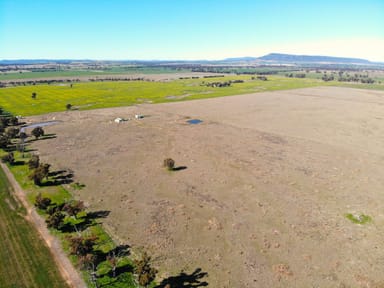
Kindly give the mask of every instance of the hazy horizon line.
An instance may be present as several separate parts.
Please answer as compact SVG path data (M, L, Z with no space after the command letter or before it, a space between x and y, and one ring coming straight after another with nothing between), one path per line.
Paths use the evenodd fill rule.
M272 54L288 55L297 56L322 57L332 58L336 58L355 59L368 61L372 63L383 63L384 60L370 60L367 58L357 57L339 56L315 54L297 54L277 52L270 52L272 53L264 54L261 56L231 56L223 58L192 58L173 58L175 59L167 58L111 58L96 58L66 57L62 58L58 57L49 57L17 58L0 58L0 61L24 61L22 60L31 61L35 60L38 61L50 60L69 61L140 61L149 62L153 61L166 62L174 61L179 62L196 61L209 62L220 61L239 58L239 59L246 58L251 58L258 59L265 56ZM272 61L270 60L262 60L265 61Z

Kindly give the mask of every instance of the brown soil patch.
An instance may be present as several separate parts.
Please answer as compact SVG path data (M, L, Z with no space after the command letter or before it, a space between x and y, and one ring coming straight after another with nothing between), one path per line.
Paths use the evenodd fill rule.
M71 169L75 171L75 181L86 184L85 189L75 191L76 196L84 200L94 210L112 210L104 222L106 227L116 238L135 246L143 246L150 250L163 277L176 275L182 270L189 274L199 268L210 275L199 280L208 282L210 287L373 287L383 284L384 244L384 216L382 206L384 202L384 92L322 87L245 95L212 99L154 105L147 104L131 107L58 113L31 118L37 121L55 119L64 123L46 128L47 132L58 134L56 139L38 141L33 144L40 151L42 160L52 163L54 169ZM344 217L345 213L363 213L372 217L372 223L358 226ZM174 158L177 166L187 166L184 170L170 172L162 167L163 160L168 157ZM134 114L148 115L143 119L133 120L118 124L113 122L116 117L133 118ZM186 125L186 119L197 118L205 121L197 125Z

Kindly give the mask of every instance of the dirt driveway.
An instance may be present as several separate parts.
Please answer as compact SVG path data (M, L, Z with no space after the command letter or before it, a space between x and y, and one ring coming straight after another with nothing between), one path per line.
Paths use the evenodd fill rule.
M183 270L188 274L201 267L202 275L191 274L190 279L207 283L212 287L384 287L384 243L384 216L382 206L384 202L384 92L344 88L322 87L245 95L194 101L87 111L74 111L34 117L33 121L63 120L62 124L46 128L47 132L56 133L58 138L35 142L43 160L52 164L54 169L73 169L77 180L87 187L74 193L87 202L93 210L111 210L104 226L117 238L138 247L143 246L153 254L162 277L175 276ZM372 222L363 225L355 224L345 217L346 213L370 215ZM172 157L178 166L186 166L178 171L168 172L162 166L163 158ZM145 118L116 124L113 120L117 117L133 118L134 114L144 114ZM185 122L196 117L204 122L191 126Z

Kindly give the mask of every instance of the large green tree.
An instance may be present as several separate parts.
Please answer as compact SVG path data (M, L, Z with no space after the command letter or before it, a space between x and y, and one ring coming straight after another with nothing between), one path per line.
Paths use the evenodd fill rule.
M38 126L39 127L35 127L31 132L31 133L35 138L36 139L37 139L42 136L44 135L44 131L42 127Z

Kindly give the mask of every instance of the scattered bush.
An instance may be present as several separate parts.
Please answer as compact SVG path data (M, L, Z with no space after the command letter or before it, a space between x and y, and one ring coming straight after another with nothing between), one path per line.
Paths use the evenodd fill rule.
M35 169L39 167L40 162L39 162L40 160L38 155L32 155L31 159L28 162L28 166L30 170Z
M51 203L51 199L46 197L42 197L41 193L39 193L36 197L34 206L35 205L38 209L45 210L47 210L48 207Z
M9 138L5 135L0 135L0 148L5 149L6 149L9 144L11 143Z
M8 163L12 165L13 165L15 161L14 157L14 153L13 152L9 152L9 153L3 156L2 157L1 159L3 163Z
M74 255L85 256L93 252L93 247L98 239L98 237L93 235L85 237L80 235L75 235L77 236L70 236L68 237L70 248L70 254Z
M44 131L42 127L38 126L39 127L35 127L31 132L31 133L35 138L36 139L37 139L42 136L44 135Z
M11 139L16 137L19 133L19 129L14 127L8 127L5 131L5 135L9 138Z
M64 226L64 222L65 214L59 211L58 211L48 216L46 220L47 227L49 228L60 229Z
M134 261L135 265L135 267L134 271L137 276L137 278L139 285L143 286L147 286L149 284L155 279L157 271L155 268L151 267L150 263L151 257L145 252L144 252L141 259L137 260Z
M165 159L163 163L164 167L165 167L170 171L172 171L173 170L175 165L175 161L173 159L169 158Z
M85 206L83 201L72 200L72 201L65 203L63 207L63 211L64 211L70 216L72 216L76 218L76 215L85 209Z
M40 164L37 168L33 170L31 174L29 176L30 179L33 180L35 185L41 185L42 181L45 177L48 177L49 172L50 164Z

